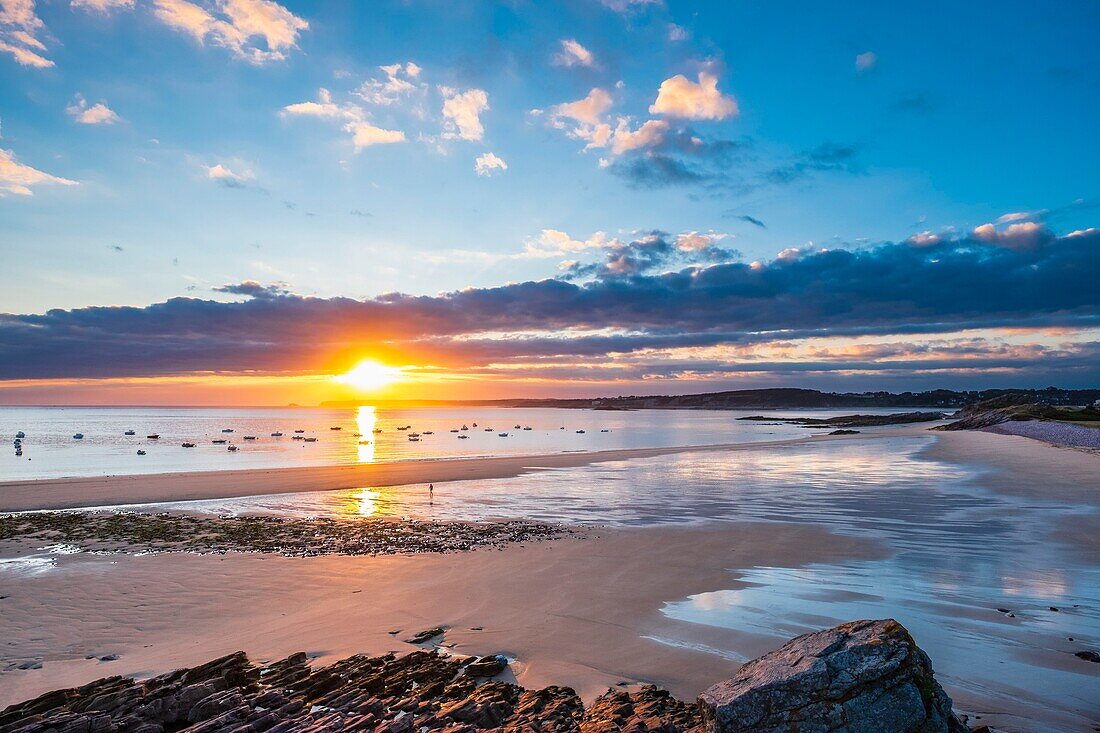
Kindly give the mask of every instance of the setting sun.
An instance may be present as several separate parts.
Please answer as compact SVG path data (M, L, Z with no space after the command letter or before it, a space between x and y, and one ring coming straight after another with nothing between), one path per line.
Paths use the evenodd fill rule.
M400 379L401 373L400 369L384 365L372 360L363 360L350 370L344 374L333 377L334 381L348 385L362 391L374 391L389 385Z

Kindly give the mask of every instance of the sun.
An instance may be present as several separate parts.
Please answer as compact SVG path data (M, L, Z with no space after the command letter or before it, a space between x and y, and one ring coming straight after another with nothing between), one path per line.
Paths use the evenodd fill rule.
M400 369L389 367L372 360L363 360L350 370L344 374L333 377L334 381L348 385L358 390L367 392L377 390L389 385L399 380L401 375Z

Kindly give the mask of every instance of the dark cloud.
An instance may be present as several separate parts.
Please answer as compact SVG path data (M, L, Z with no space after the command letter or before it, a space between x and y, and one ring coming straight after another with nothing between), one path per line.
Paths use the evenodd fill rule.
M765 223L761 220L752 216L743 214L739 215L731 212L727 212L726 216L748 223L760 228L766 229L767 227Z
M687 346L838 335L947 332L996 326L1100 327L1100 291L1094 279L1100 270L1100 231L1040 240L1033 246L1016 248L965 236L926 244L890 243L859 250L842 249L789 253L767 263L728 262L657 273L646 262L667 262L668 236L655 236L653 243L624 248L634 262L633 272L612 273L606 261L587 283L554 279L463 290L435 297L390 293L369 300L309 298L287 293L284 286L248 282L220 287L219 292L249 296L241 303L179 297L145 307L91 307L26 315L0 315L0 378L92 377L176 374L196 372L318 372L365 350L411 356L435 353L455 359L477 360L479 351L516 359L551 353L630 351L658 344ZM571 331L609 329L626 335L569 339Z
M778 185L788 184L803 178L813 173L826 172L856 172L855 161L858 150L856 146L826 142L813 149L802 153L789 162L766 172L763 177L765 181Z
M371 217L372 215L371 213L362 211L357 209L350 210L350 215L361 217Z
M113 251L118 252L120 253L124 251L123 247L119 245L112 245L111 248Z
M702 169L696 165L690 165L682 160L665 153L650 153L630 156L612 163L608 170L635 188L661 188L702 183L715 180L717 174Z
M592 277L605 280L636 276L670 268L732 261L740 257L738 252L720 247L718 243L722 237L709 234L687 233L674 237L666 232L655 230L643 234L628 243L615 244L604 251L604 261L590 264L575 263L567 268L563 277L570 280Z

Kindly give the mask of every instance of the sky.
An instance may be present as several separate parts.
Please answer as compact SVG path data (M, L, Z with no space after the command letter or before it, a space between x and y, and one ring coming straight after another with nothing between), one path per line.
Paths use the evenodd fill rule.
M918 4L639 0L525 2L190 0L0 0L0 403L307 404L362 396L452 398L673 393L780 386L856 391L1100 386L1100 148L1095 131L1100 105L1100 6L1094 2ZM394 382L379 390L332 379L366 358L387 366Z

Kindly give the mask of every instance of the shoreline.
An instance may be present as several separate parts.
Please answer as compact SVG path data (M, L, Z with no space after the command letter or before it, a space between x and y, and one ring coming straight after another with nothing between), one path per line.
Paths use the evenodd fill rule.
M605 462L654 457L690 452L716 452L767 449L827 440L875 439L914 434L914 427L848 436L818 435L772 441L654 448L644 448L472 458L439 458L373 463L322 466L60 478L0 482L0 513L42 510L57 510L232 498L250 496L476 480L512 478L539 470L576 467Z

